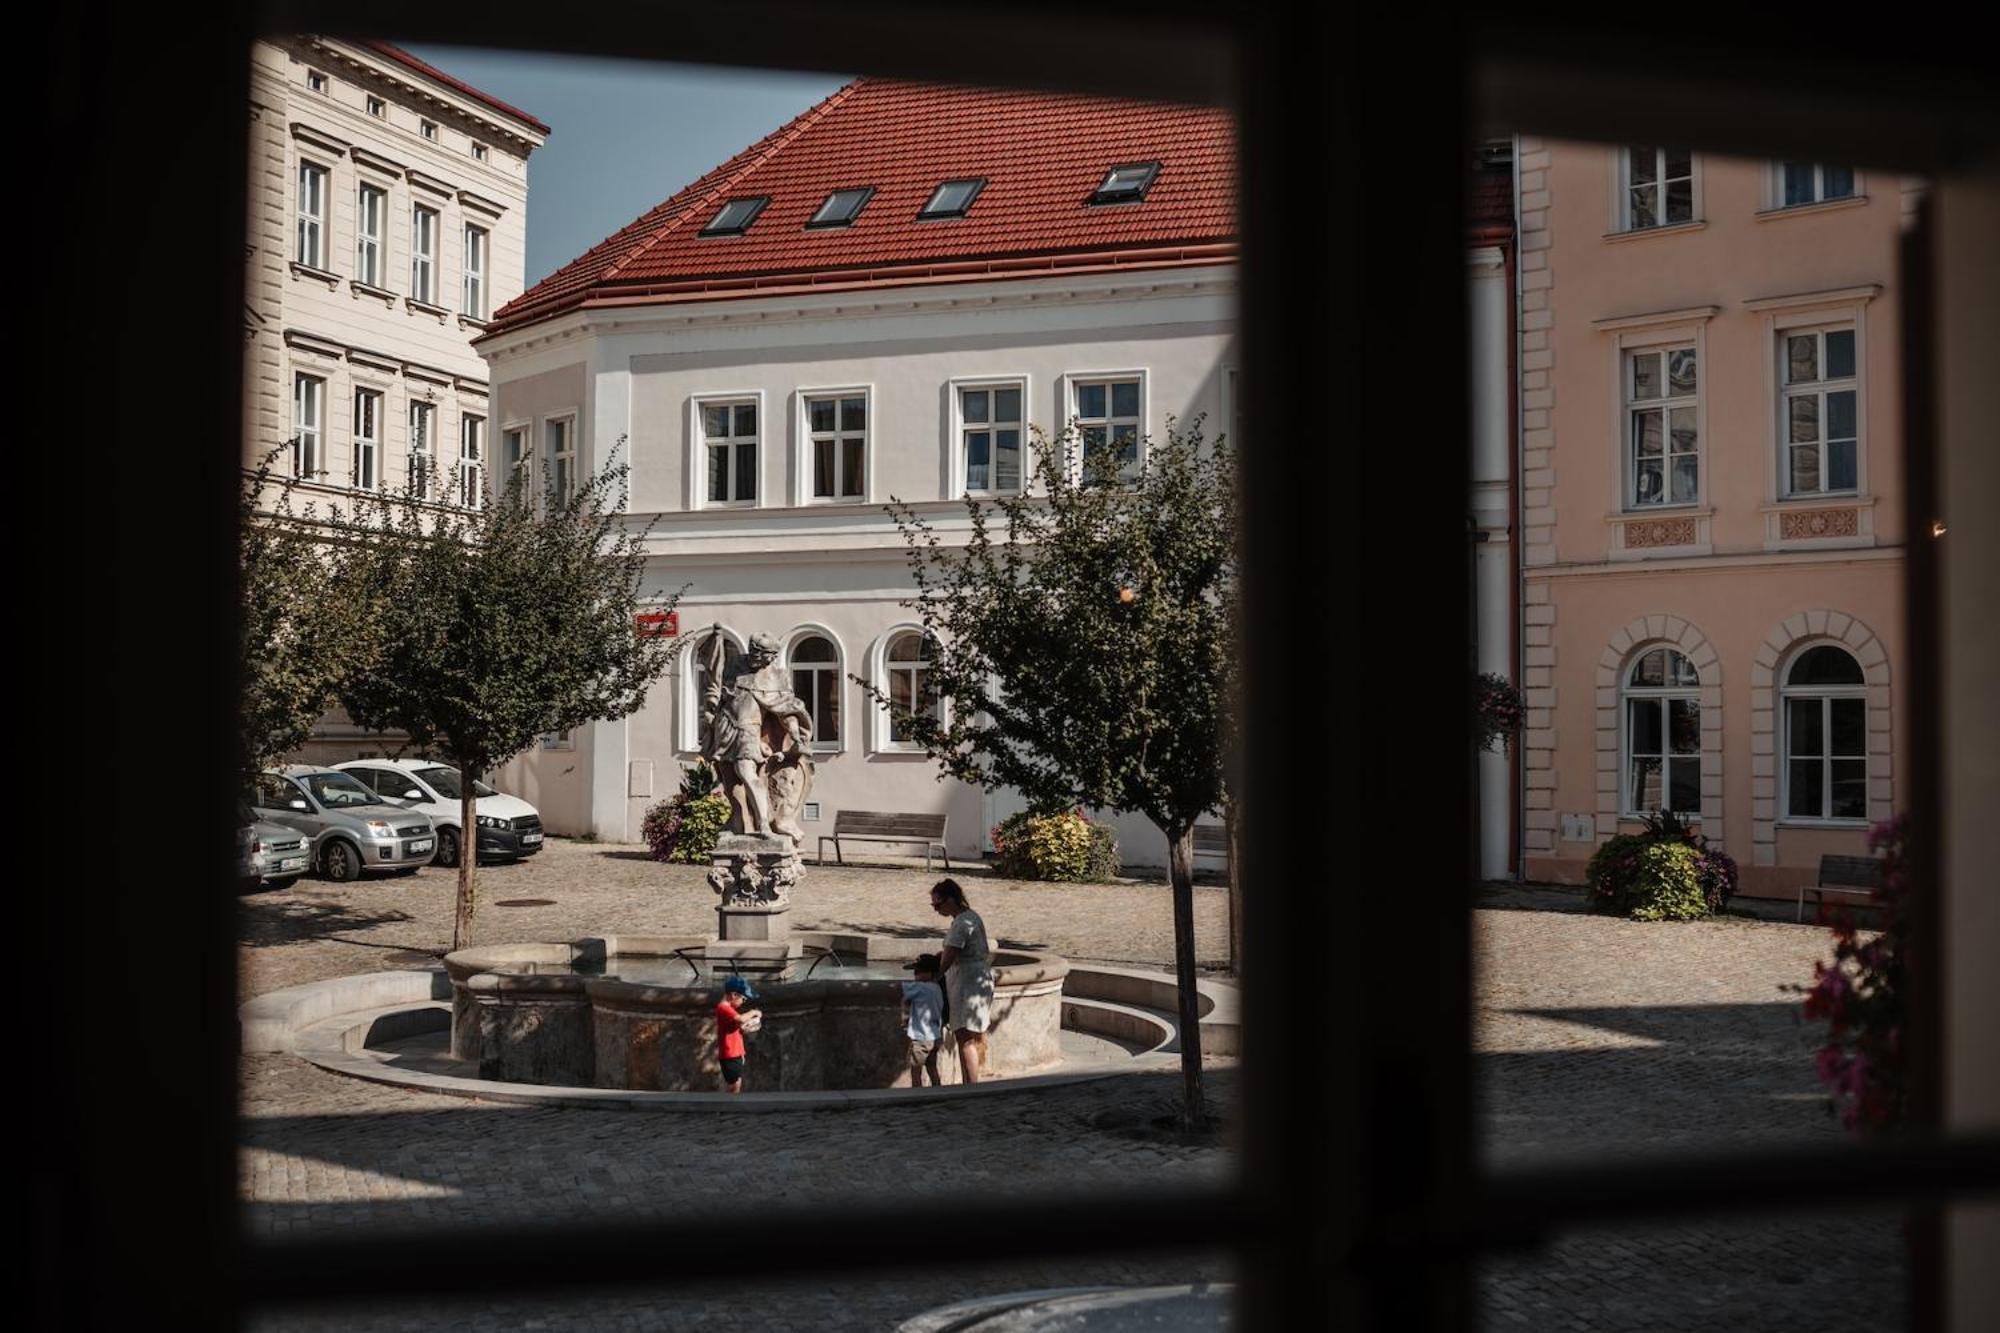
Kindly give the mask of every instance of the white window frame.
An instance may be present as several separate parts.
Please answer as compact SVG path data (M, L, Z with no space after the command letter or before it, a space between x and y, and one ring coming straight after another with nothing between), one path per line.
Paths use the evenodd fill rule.
M1147 462L1147 444L1150 416L1150 375L1146 368L1129 368L1120 370L1096 370L1064 373L1059 389L1060 429L1076 423L1080 429L1085 424L1078 411L1079 388L1091 384L1137 381L1138 387L1138 408L1136 417L1110 416L1111 396L1107 386L1106 404L1107 416L1090 420L1106 422L1107 436L1111 426L1131 420L1137 425L1138 455L1134 465L1135 470L1143 470ZM1082 442L1079 434L1077 451L1070 463L1071 476L1079 479L1084 475Z
M476 413L462 412L460 423L456 497L458 505L475 511L483 508L485 488L486 417Z
M292 458L292 475L299 480L311 480L323 475L325 436L325 398L328 382L325 376L295 370Z
M696 757L700 753L702 700L700 696L698 656L714 627L712 623L686 633L687 643L679 651L678 681L675 738L679 754ZM747 653L747 641L726 624L720 630L732 653L740 655Z
M436 434L437 412L436 405L428 399L411 397L406 420L406 476L409 487L421 498L427 500L438 499L436 479Z
M330 77L322 71L308 67L306 71L306 85L310 91L323 95L330 95Z
M362 179L356 186L356 227L355 284L385 290L385 272L386 248L384 230L388 214L389 192L384 186ZM371 226L368 202L372 195L377 204Z
M795 480L794 497L797 507L822 506L865 505L873 502L877 415L873 383L831 386L814 386L795 389L793 397L793 459ZM838 417L832 437L836 443L835 494L828 498L813 495L813 468L817 437L811 428L810 405L813 400L852 397L863 398L865 424L862 432L862 466L861 493L856 496L839 495L841 481L839 440L851 433L838 428Z
M305 267L324 272L328 267L327 245L329 237L327 201L333 174L331 168L301 156L295 182L295 261ZM307 187L310 180L314 186L312 206L308 208Z
M427 119L420 119L419 126L419 132L421 137L429 141L439 142L438 123Z
M514 419L502 423L499 440L503 452L498 461L500 466L490 474L496 494L512 481L512 472L524 470L533 456L533 421L528 419ZM520 447L518 455L511 457L505 456L508 449L510 436L518 437ZM526 484L532 495L533 477L529 472Z
M1862 355L1861 330L1852 320L1842 320L1788 327L1775 332L1772 350L1777 359L1779 495L1785 499L1815 499L1852 496L1860 494L1860 465L1863 431L1860 384ZM1818 444L1820 487L1809 490L1796 489L1792 481L1791 452L1796 446L1791 438L1791 400L1807 397L1818 399ZM1826 400L1831 394L1850 391L1854 396L1854 486L1834 487L1827 483L1830 475L1830 419ZM1815 338L1818 379L1795 384L1788 381L1790 339L1809 336ZM1841 332L1852 333L1854 340L1854 374L1844 377L1826 377L1826 335Z
M488 230L468 222L463 226L462 301L462 313L472 318L482 320L486 317L484 280L490 237Z
M760 389L745 390L701 392L690 396L684 473L687 509L747 509L764 507L765 491L762 482L765 458L764 441L767 419L764 390ZM756 411L757 431L752 439L755 462L751 497L746 500L709 500L709 442L703 410L707 407L753 405ZM734 469L734 452L732 448L731 465Z
M365 101L365 109L369 115L379 118L386 119L386 103L384 99L374 95L367 95Z
M1702 406L1707 376L1702 338L1684 338L1620 347L1617 363L1622 485L1621 508L1627 514L1644 514L1697 508L1702 504L1707 480L1705 415ZM1638 463L1637 438L1633 425L1636 412L1661 412L1662 499L1644 502L1638 497ZM1694 412L1696 439L1692 453L1696 470L1693 497L1672 500L1673 459L1686 453L1672 449L1672 412L1684 408ZM1661 371L1660 397L1641 400L1633 396L1633 361L1642 356L1658 357ZM1675 395L1670 392L1669 369L1674 352L1689 351L1695 355L1695 391L1691 394Z
M541 456L546 459L550 468L551 493L548 497L551 508L560 508L574 494L577 484L577 442L578 412L571 410L542 418L539 431L542 441ZM550 445L551 428L561 429L560 448Z
M884 694L893 696L889 650L898 638L906 634L924 635L925 630L919 623L900 623L889 628L877 638L870 655L870 679ZM887 708L871 698L868 711L870 715L870 750L876 754L924 755L922 747L908 741L898 741L893 738L893 721ZM947 702L941 699L936 704L940 720L948 720Z
M352 392L352 432L351 485L358 490L379 491L384 484L383 463L385 455L383 440L383 422L387 396L383 389L357 383ZM364 432L363 400L368 400L370 420ZM364 478L364 460L367 472Z
M1614 234L1643 235L1701 225L1704 221L1702 153L1689 150L1690 217L1680 221L1662 220L1647 226L1635 226L1631 205L1632 149L1638 145L1621 144L1611 149L1615 161L1612 173ZM1658 208L1663 220L1666 206L1666 144L1654 144Z
M1871 796L1868 785L1875 774L1875 764L1867 751L1871 710L1868 699L1867 669L1862 666L1851 645L1831 638L1814 638L1796 644L1779 666L1777 736L1779 780L1777 824L1781 826L1864 829L1872 822L1865 812ZM1863 762L1864 814L1858 817L1810 816L1790 814L1791 742L1791 701L1812 698L1821 699L1821 722L1825 753L1817 757L1822 765L1822 811L1830 808L1832 797L1832 764L1836 759ZM1819 647L1836 647L1854 661L1863 681L1850 685L1790 685L1790 673L1805 654ZM1833 755L1832 748L1831 704L1835 700L1856 700L1863 708L1862 752L1856 755Z
M1813 198L1797 203L1787 203L1785 197L1785 160L1773 160L1768 165L1766 176L1766 211L1783 212L1856 202L1866 198L1862 170L1847 164L1814 161L1808 164L1813 168ZM1825 194L1825 170L1828 165L1847 166L1852 178L1852 188L1849 194L1829 198Z
M1869 411L1870 401L1868 305L1881 289L1873 286L1777 298L1761 298L1745 304L1763 316L1768 355L1765 360L1767 415L1767 543L1775 541L1777 510L1832 501L1857 503L1861 508L1860 533L1864 544L1873 542L1873 517L1871 504ZM1854 329L1856 345L1856 486L1853 491L1792 493L1788 488L1788 421L1784 419L1784 338L1793 331L1820 330L1850 325Z
M488 160L488 145L477 141L471 141L469 151L474 160L484 162Z
M1026 491L1032 479L1032 456L1030 429L1032 422L1032 394L1031 377L1023 372L955 377L947 381L947 435L945 446L949 484L946 494L954 499L969 496L990 497L1020 494ZM1017 487L1005 489L994 486L972 488L967 478L968 454L965 437L968 430L982 428L964 421L962 394L967 391L1010 390L1019 391L1021 408L1017 424L1020 434L1020 478ZM989 432L1000 423L990 421L985 427ZM994 465L989 447L989 477Z
M437 209L413 202L411 206L411 282L410 299L420 304L436 306L437 237L441 214ZM427 229L424 224L427 217L430 224Z
M1633 743L1630 706L1632 702L1658 703L1661 741L1661 787L1663 803L1671 800L1672 764L1677 761L1693 763L1696 776L1696 805L1690 810L1673 810L1678 816L1701 818L1703 746L1700 722L1702 711L1700 672L1689 655L1676 643L1652 640L1632 650L1620 665L1618 682L1619 769L1618 778L1619 819L1642 820L1653 814L1655 810L1636 808L1632 786ZM1630 679L1638 663L1648 654L1661 650L1682 657L1697 676L1695 685L1633 686ZM1691 702L1696 710L1696 739L1694 750L1676 756L1672 750L1671 700Z
M845 751L852 718L846 686L846 650L838 635L824 625L809 622L797 626L786 639L782 661L790 679L790 673L799 670L830 673L839 696L840 734L830 740L820 734L819 719L815 714L813 737L807 749L814 754L833 754ZM833 664L815 663L805 667L794 666L792 655L798 644L806 638L822 638L832 646L835 657ZM811 708L817 702L814 695L799 695ZM797 694L795 679L791 686Z

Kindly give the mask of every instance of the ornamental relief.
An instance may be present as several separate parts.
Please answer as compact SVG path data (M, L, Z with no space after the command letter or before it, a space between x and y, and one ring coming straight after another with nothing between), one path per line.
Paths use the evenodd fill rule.
M1780 538L1784 540L1857 536L1859 526L1859 511L1855 509L1816 509L1812 510L1785 512L1780 517Z
M1697 523L1693 517L1682 517L1628 522L1623 525L1623 541L1626 549L1636 549L1695 545L1697 539Z

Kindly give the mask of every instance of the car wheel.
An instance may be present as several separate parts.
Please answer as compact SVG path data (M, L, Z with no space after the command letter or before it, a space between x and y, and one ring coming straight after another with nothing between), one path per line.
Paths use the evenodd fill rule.
M440 828L437 835L436 863L446 867L457 867L460 853L460 837L456 829Z
M360 877L361 865L359 856L352 845L341 839L336 838L330 841L321 858L323 872L328 879L342 883L350 882Z

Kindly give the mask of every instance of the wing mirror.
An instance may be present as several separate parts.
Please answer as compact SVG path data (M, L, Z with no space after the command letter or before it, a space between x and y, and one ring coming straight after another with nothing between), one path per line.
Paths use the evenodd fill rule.
M299 811L309 811L308 803L303 798L292 798L288 804L291 809Z
M416 800L422 800L426 799L423 791L412 789L403 792L403 799Z

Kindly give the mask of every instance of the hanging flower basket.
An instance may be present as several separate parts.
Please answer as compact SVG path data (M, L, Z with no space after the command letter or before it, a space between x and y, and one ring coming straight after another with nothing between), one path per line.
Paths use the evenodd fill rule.
M1504 750L1524 725L1525 707L1520 693L1505 677L1492 673L1483 673L1475 679L1474 711L1480 749L1489 751L1495 748L1495 741Z

